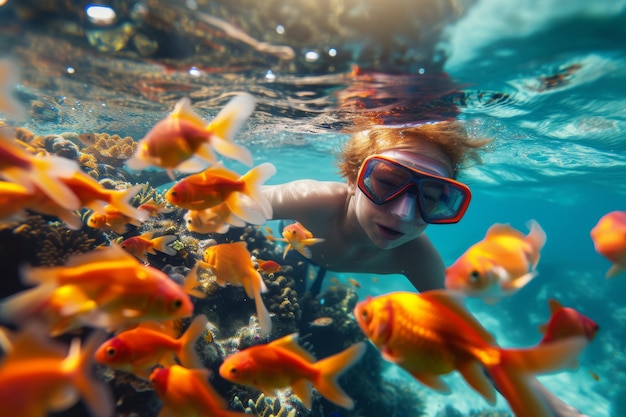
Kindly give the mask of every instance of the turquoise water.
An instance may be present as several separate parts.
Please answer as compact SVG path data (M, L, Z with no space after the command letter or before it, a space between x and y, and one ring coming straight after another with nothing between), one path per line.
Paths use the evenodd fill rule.
M541 381L557 396L589 417L626 417L624 400L626 375L626 274L607 281L603 276L611 264L595 252L589 233L601 216L613 210L626 210L626 11L625 1L527 1L481 0L463 3L463 14L450 20L439 33L447 59L436 61L457 85L456 93L437 97L444 104L457 105L462 119L473 136L494 138L482 155L483 164L469 167L459 177L472 188L473 201L463 220L456 225L430 226L426 231L448 265L482 237L492 223L508 223L526 233L526 222L534 218L548 234L535 280L514 295L493 306L470 300L469 307L502 346L529 346L541 339L536 327L548 319L547 299L556 298L565 306L574 307L600 324L600 332L580 358L580 370L541 377ZM71 12L22 21L15 19L10 4L0 7L0 18L11 21L0 28L1 50L17 58L22 67L22 80L15 90L20 101L32 107L28 118L16 123L38 134L103 131L140 138L169 111L180 96L191 94L196 110L207 118L213 117L234 91L249 91L258 98L257 110L237 139L251 148L256 163L271 162L278 168L271 185L301 178L340 181L333 158L346 136L339 131L342 121L338 105L341 92L351 87L349 59L320 63L300 59L298 65L279 64L263 55L249 55L233 41L213 57L197 57L201 75L189 74L194 55L181 57L179 70L172 70L177 58L153 56L141 57L129 46L117 52L99 51L70 29ZM452 395L429 394L428 415L434 416L450 403L465 413L488 405L456 375L451 375ZM327 51L330 46L354 50L366 49L366 39L343 38L329 29L308 40L281 37L283 44L292 41L298 58L308 50ZM357 278L359 298L412 288L402 276L374 277L364 274L330 274L341 281ZM255 8L240 2L241 20L250 19L249 31L260 36L259 27L274 27L265 14L255 21ZM389 378L399 378L413 390L421 387L395 367L388 368ZM431 68L409 60L399 67L419 79L419 68ZM397 93L392 87L398 78L376 86ZM414 106L415 118L423 118L426 111ZM294 2L293 10L304 9L307 2ZM218 6L198 1L199 10ZM354 59L366 67L367 54ZM418 40L403 32L400 36L417 44ZM500 397L497 408L506 409L506 403ZM158 2L144 2L149 6L167 6ZM411 10L432 7L411 4ZM321 24L317 14L308 23ZM35 9L46 2L30 1ZM179 8L186 2L171 2ZM400 1L397 8L410 7Z

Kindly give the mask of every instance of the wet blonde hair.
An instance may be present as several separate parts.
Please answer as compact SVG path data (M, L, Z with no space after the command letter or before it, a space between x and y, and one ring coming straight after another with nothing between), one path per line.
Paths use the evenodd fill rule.
M358 131L352 134L340 153L338 163L340 174L347 179L348 183L352 184L356 183L358 172L365 159L371 155L394 149L410 146L418 140L425 140L438 146L447 157L453 170L453 178L457 177L458 169L462 164L470 160L480 163L481 159L476 151L489 143L490 139L476 139L470 138L463 124L458 121L439 121L441 122L426 123L414 126L402 127L376 126L366 130Z

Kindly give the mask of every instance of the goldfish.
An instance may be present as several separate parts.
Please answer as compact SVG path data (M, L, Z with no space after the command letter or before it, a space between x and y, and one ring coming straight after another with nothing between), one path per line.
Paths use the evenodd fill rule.
M447 290L431 290L420 293L404 292L393 292L358 302L354 310L355 317L364 334L375 344L385 359L400 366L425 385L443 393L449 392L449 388L440 376L458 370L470 386L493 405L496 400L495 390L485 371L508 402L516 417L552 417L551 412L540 393L536 392L533 374L559 371L569 367L575 367L578 356L587 343L583 335L523 349L504 349L499 347L493 337L471 314L464 306L462 294Z
M282 388L291 387L296 395L307 409L311 409L312 403L311 385L315 387L320 394L330 401L339 406L348 409L354 409L354 402L337 383L337 379L349 368L361 359L367 349L363 342L357 343L338 353L318 361L298 344L298 335L294 333L265 344L250 347L226 357L219 369L220 376L234 383L254 387L262 391L269 396L275 396L275 391Z
M149 378L150 382L163 404L162 409L158 416L197 417L244 417L248 414L227 410L228 405L225 399L221 397L208 381L210 376L209 370L204 368L200 369L188 369L178 365L162 368L155 368Z
M180 360L181 364L188 368L201 368L203 365L195 350L196 342L206 328L207 318L203 315L197 315L184 334L178 338L173 338L157 330L140 326L120 333L101 344L95 353L96 362L122 371L131 372L140 377L148 379L151 371L156 365L169 366L176 364L176 358Z
M307 258L311 258L312 255L309 246L314 244L323 242L324 238L314 238L312 233L308 230L300 223L298 221L283 228L282 233L283 238L274 238L273 241L283 241L288 243L284 250L283 259L284 259L290 250L295 250Z
M36 189L38 193L44 194L59 206L71 211L80 208L80 200L67 185L60 181L61 178L68 178L81 171L78 164L74 161L58 156L37 156L29 153L2 132L0 132L0 178L21 185L32 192Z
M213 233L217 233L222 234L227 233L231 226L238 227L244 227L247 223L235 215L234 215L226 203L221 203L216 206L203 210L189 210L185 213L184 218L187 230L192 232L204 234ZM264 222L265 218L261 215L259 221Z
M227 283L236 286L242 286L247 296L254 299L258 320L263 331L268 335L271 331L272 323L269 313L262 300L261 293L267 292L267 288L261 276L257 270L251 258L251 255L247 248L246 242L240 241L238 242L217 244L204 249L203 256L204 261L199 261L198 264L211 270L215 276L217 284L224 287Z
M172 213L175 209L167 206L167 202L165 201L158 203L153 199L138 206L138 210L143 210L148 212L150 217L157 217L161 214L167 214Z
M188 176L182 179L166 192L165 197L169 202L175 206L191 210L202 210L214 207L223 202L233 214L244 221L256 224L261 223L272 217L272 209L268 200L260 191L260 186L270 177L275 174L276 168L270 163L264 163L250 170L242 176L220 164L210 167L202 172Z
M540 326L540 332L545 334L540 342L542 344L577 336L584 336L587 341L591 342L594 338L599 328L597 323L571 307L563 307L555 298L548 301L550 312L550 318L548 322Z
M120 243L120 247L145 263L148 263L147 254L157 255L156 251L164 253L170 256L174 256L178 253L176 250L168 245L177 239L177 236L173 235L166 235L154 238L152 238L153 232L147 232L137 236L131 237L126 239Z
M81 295L78 303L68 303L61 312L62 317L73 318L75 323L102 328L114 329L151 320L163 320L190 316L193 311L193 305L188 294L197 283L197 279L194 268L188 275L184 286L177 284L164 272L141 263L134 257L115 245L72 256L64 266L48 267L23 267L20 272L23 284L36 286L13 295L0 302L0 317L12 321L21 321L26 316L23 312L36 310L47 302L57 289L69 285L74 286L74 292ZM92 303L92 307L86 315L83 310Z
M7 58L2 58L0 61L0 112L15 118L18 119L22 119L26 116L26 111L23 106L18 101L13 98L11 90L19 81L20 75L18 66L14 60Z
M274 276L272 275L276 273L282 271L282 266L276 262L272 260L263 260L256 258L257 266L257 271L264 275L269 275Z
M112 205L108 204L104 208L104 212L100 213L92 212L88 215L86 223L90 228L110 230L119 234L123 234L127 233L128 229L127 225L130 224L140 228L142 222L123 213ZM142 210L140 207L138 210Z
M35 323L29 323L13 338L11 351L2 357L0 364L0 398L3 415L15 417L45 417L51 412L59 412L70 408L82 397L88 409L94 417L111 417L114 413L114 405L110 391L105 384L92 378L94 350L103 339L101 332L94 332L82 347L79 337L73 339L68 350L47 337Z
M540 252L546 242L546 234L536 221L532 220L529 223L530 232L526 236L510 226L505 224L495 224L489 228L484 239L472 246L451 265L445 271L445 285L447 289L460 291L469 296L478 297L491 304L497 302L501 297L511 295L523 287L537 275L536 267L540 258Z
M626 212L622 211L613 211L601 217L590 233L596 251L607 259L613 264L606 273L606 278L612 278L626 270Z
M182 98L176 105L172 113L163 120L157 123L138 143L135 155L125 162L128 167L135 170L141 170L151 166L166 169L171 178L174 179L173 171L188 173L197 172L218 161L213 151L252 167L252 156L248 149L233 142L233 137L240 129L245 120L252 114L255 104L254 98L249 94L240 94L232 99L218 114L212 122L207 123L193 111L189 98Z

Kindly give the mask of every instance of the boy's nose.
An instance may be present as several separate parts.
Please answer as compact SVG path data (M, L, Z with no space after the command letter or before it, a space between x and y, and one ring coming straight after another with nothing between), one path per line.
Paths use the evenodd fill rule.
M391 214L403 220L407 221L412 220L414 215L416 203L416 196L412 193L406 192L391 203L392 207L390 211Z

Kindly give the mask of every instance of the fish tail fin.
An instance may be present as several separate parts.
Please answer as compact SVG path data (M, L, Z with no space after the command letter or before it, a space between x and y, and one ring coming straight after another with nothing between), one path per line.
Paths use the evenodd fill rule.
M32 314L38 310L52 294L57 287L55 283L48 283L32 288L21 291L3 300L0 304L0 318L7 321L14 322L19 322L32 316Z
M197 271L198 267L207 268L211 267L203 261L198 260L195 264L191 269L185 278L183 284L184 289L187 294L196 298L206 298L206 293L201 291L195 288L201 285L200 281L198 280L198 276Z
M68 372L72 373L74 384L81 395L92 415L96 417L111 417L114 413L114 405L112 395L107 385L102 382L97 380L92 376L94 363L95 353L99 346L106 340L107 336L105 332L98 331L91 334L86 341L83 349L81 349L79 337L72 340L69 353L62 363L62 368Z
M118 210L125 215L137 220L143 223L148 218L149 214L147 211L138 209L131 205L130 201L140 190L144 188L145 184L139 184L124 190L112 191L110 204L114 206Z
M366 350L366 344L361 342L353 345L341 352L318 361L314 365L320 372L313 384L320 394L333 403L347 409L354 409L354 402L338 384L338 379L340 375L362 358Z
M62 207L69 210L73 210L81 208L81 204L80 200L73 191L60 180L60 178L68 178L81 169L74 161L61 157L56 156L32 157L33 168L18 175L23 178L18 178L17 182L21 184L25 181L30 184L34 184L44 193L57 204Z
M245 185L242 193L251 200L254 204L246 204L242 196L237 193L232 193L230 197L225 201L233 214L245 221L255 224L259 223L259 212L264 218L269 219L272 217L272 208L270 202L261 192L261 185L277 172L274 165L270 163L264 163L253 168L246 173L241 178Z
M574 368L578 366L577 357L588 343L584 336L577 336L566 339L542 344L526 349L501 349L500 364L486 367L497 388L507 400L514 414L518 417L548 417L552 416L547 405L532 383L534 379L534 374L557 372L569 368Z
M214 120L207 125L206 129L214 134L211 138L211 146L219 153L225 156L236 160L248 166L252 166L252 156L249 150L243 146L235 144L233 139L235 135L241 128L243 124L253 112L255 105L255 100L252 95L245 93L237 96L230 100L227 104L218 114Z
M176 250L168 245L176 240L178 236L172 235L165 235L152 239L155 249L160 252L164 253L171 256L175 256L178 252Z
M259 293L259 296L254 298L255 302L255 306L257 314L257 318L262 331L266 335L270 335L272 328L272 323L269 311L267 309Z
M196 350L196 343L197 341L205 330L209 319L204 315L202 314L195 317L185 332L180 338L181 346L181 350L179 354L179 358L183 366L190 369L197 368L201 368L204 366Z
M530 220L527 225L530 230L528 234L525 238L525 240L533 249L533 253L531 259L534 267L538 263L540 250L542 249L546 242L547 237L545 232L536 220Z

